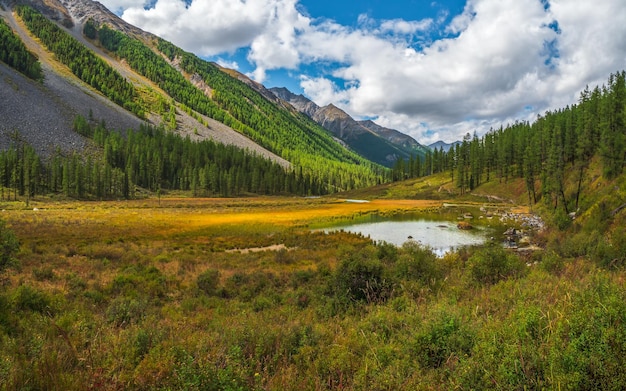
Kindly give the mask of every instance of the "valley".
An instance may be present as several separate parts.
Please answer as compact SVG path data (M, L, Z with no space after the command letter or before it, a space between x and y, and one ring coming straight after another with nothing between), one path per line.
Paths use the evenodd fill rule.
M626 141L626 71L610 74L605 85L585 88L576 103L478 135L467 133L460 142L424 147L409 136L369 121L357 121L333 104L322 107L285 89L268 89L239 72L216 65L121 20L98 3L87 0L0 0L0 295L0 390L401 390L460 389L621 389L626 382ZM437 218L436 233L488 225L494 239L440 253L414 239L393 244L363 234L325 228L342 223L410 215ZM402 231L402 240L416 234ZM501 245L507 235L513 245Z

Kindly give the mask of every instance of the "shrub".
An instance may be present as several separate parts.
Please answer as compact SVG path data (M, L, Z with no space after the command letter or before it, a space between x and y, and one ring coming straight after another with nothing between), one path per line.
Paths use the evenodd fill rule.
M11 317L12 309L10 303L8 299L5 295L0 294L0 330L4 329L7 331L11 329Z
M108 322L118 327L124 326L138 322L143 318L145 313L146 303L137 299L129 298L119 298L112 301L107 309L106 314Z
M14 257L19 250L20 246L19 242L17 238L12 230L6 227L6 222L0 219L0 272L6 268L14 264L16 261Z
M42 292L34 288L27 285L22 285L16 289L13 297L16 309L21 310L25 310L42 313L52 313L53 311L51 307L52 302L49 296Z
M541 258L541 267L546 271L550 273L556 274L560 274L563 270L565 265L563 258L553 251L549 251L544 254Z
M279 264L290 264L294 263L294 259L293 257L289 252L289 250L282 248L275 252L275 262Z
M215 269L209 269L199 275L196 282L199 290L210 296L214 295L216 294L219 282L219 271Z
M462 323L458 318L448 315L444 315L438 320L429 325L426 331L417 335L412 346L412 350L418 361L423 367L432 368L439 368L450 359L454 358L458 360L470 354L474 344L474 336Z
M583 291L574 294L572 304L558 329L558 342L550 352L551 368L556 378L561 384L563 389L623 389L626 379L624 368L626 364L626 329L624 325L626 318L626 297L621 286L611 281L609 275L602 272L593 276Z
M334 284L333 289L337 298L357 302L368 302L368 303L385 301L391 295L392 285L383 275L383 266L380 260L365 250L360 251L360 252L349 254L348 257L341 261L336 271L332 283Z
M153 266L146 267L139 265L128 267L121 273L114 278L111 284L110 289L112 293L127 296L137 296L141 292L146 294L152 298L163 298L167 290L167 283L166 278L160 270Z
M46 281L46 280L50 281L55 279L56 275L51 267L47 266L49 267L44 267L33 269L32 274L34 279L38 281Z
M486 247L473 254L468 260L468 269L472 279L476 282L483 284L494 284L504 279L518 277L524 274L525 268L525 264L517 256L498 245L494 244Z
M411 280L416 280L421 282L425 285L431 285L441 277L441 269L438 265L438 260L435 254L427 247L425 247L414 241L409 241L404 244L401 249L401 254L398 259L394 268L395 275L399 278L403 278Z
M557 208L553 215L552 222L559 230L563 231L570 227L572 223L572 220L568 215L563 208Z
M393 264L398 258L399 251L397 246L393 244L385 242L381 242L377 244L377 255L379 260L386 264Z

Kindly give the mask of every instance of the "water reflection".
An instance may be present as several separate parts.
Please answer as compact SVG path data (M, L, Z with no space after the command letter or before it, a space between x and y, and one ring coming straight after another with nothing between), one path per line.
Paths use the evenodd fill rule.
M413 240L427 246L431 247L439 257L449 251L453 251L463 246L478 245L483 244L491 234L487 228L475 227L470 230L462 230L456 227L458 222L421 219L393 218L383 218L376 216L371 216L368 221L363 221L346 224L336 225L331 228L325 228L326 232L341 230L355 233L359 233L376 241L384 241L401 247L407 240Z

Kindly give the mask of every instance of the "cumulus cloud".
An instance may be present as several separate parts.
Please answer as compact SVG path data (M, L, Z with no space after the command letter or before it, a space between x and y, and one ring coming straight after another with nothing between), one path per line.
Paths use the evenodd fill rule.
M126 21L171 41L187 50L206 56L216 55L249 46L254 43L264 48L268 47L261 42L269 36L275 36L282 39L274 44L289 44L289 33L294 34L294 30L299 23L298 19L307 20L295 11L295 0L195 0L188 3L182 0L157 0L152 8L146 9L136 1L130 0L131 6L125 7L121 16ZM109 6L109 2L116 4L124 0L103 0L104 4ZM286 57L278 60L287 62L290 60ZM271 65L278 65L277 60ZM279 64L285 67L285 62Z
M611 72L623 69L626 62L626 6L622 0L605 0L598 2L583 0L468 0L463 12L449 21L442 10L436 19L413 20L394 19L378 21L361 14L356 27L345 26L328 19L314 19L305 14L297 0L195 0L186 3L182 0L157 0L149 10L141 0L103 0L104 4L113 9L122 8L125 20L165 38L186 49L205 56L220 56L247 47L247 60L254 66L253 77L263 83L268 71L285 68L301 74L300 81L304 93L320 105L334 103L356 117L377 117L380 124L407 132L421 142L434 141L438 136L446 141L460 139L466 132L483 131L517 120L532 119L539 113L575 102L584 85L602 84Z

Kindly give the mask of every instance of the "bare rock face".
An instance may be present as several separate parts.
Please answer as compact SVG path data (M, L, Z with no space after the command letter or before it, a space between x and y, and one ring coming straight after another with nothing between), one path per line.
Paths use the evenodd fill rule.
M81 27L87 20L92 19L98 25L106 24L112 28L139 39L150 39L155 38L155 36L127 23L113 13L108 10L105 6L98 2L93 0L51 0L58 2L65 8L75 24Z
M294 107L298 111L306 115L312 119L320 109L320 107L312 101L301 95L296 95L291 92L286 88L282 87L280 88L271 88L270 91L276 96L280 99L288 103Z
M9 3L11 6L16 5L27 5L37 10L50 19L56 21L69 28L73 26L72 18L64 5L58 0L15 0Z

